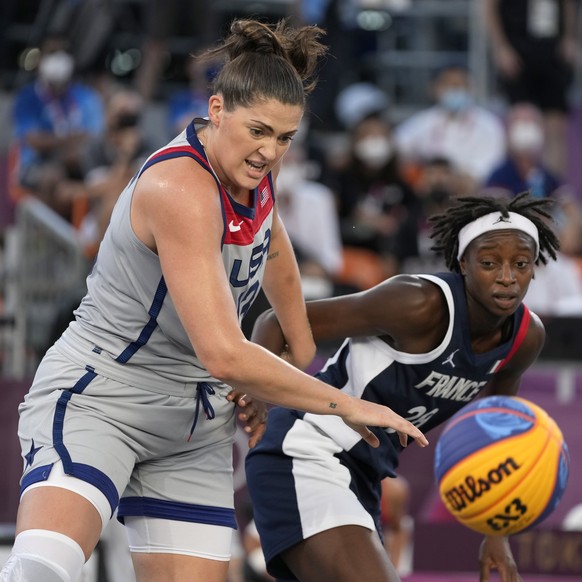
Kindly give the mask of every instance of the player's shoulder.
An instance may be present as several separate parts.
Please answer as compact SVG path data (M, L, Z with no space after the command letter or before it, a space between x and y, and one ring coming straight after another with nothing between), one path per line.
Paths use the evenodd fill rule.
M527 334L526 338L529 338L529 341L533 343L538 344L539 348L543 347L546 335L545 327L541 318L534 312L525 306L524 307L529 315Z
M407 308L417 311L428 311L442 307L443 296L442 287L437 283L430 279L420 275L414 274L398 274L388 279L384 282L377 286L378 291L392 297L398 297L400 302L406 304Z

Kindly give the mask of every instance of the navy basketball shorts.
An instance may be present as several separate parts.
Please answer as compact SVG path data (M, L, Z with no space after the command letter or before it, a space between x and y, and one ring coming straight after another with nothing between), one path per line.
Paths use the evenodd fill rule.
M269 413L266 435L256 447L250 450L246 458L247 484L252 503L254 519L258 530L269 573L277 578L295 579L279 555L304 539L332 528L347 525L356 525L377 531L377 524L371 514L378 498L366 509L354 491L354 476L340 459L343 449L314 423L302 419L296 411L274 407Z

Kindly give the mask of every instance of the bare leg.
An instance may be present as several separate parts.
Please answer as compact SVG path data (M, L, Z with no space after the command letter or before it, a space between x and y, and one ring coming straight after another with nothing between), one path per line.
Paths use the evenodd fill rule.
M89 558L99 539L102 528L102 521L98 512L90 502L80 495L63 488L46 486L31 489L25 492L20 503L17 517L16 534L26 530L35 529L42 529L57 532L65 535L76 541L81 547L87 560Z
M398 582L400 579L389 559L377 533L359 526L342 526L315 535L301 542L284 553L283 558L296 577L302 582L320 582L324 580L332 580L336 582L360 582L364 579L368 582Z
M158 554L131 553L138 582L189 582L196 580L207 582L226 582L229 562L212 560L189 556L173 554Z

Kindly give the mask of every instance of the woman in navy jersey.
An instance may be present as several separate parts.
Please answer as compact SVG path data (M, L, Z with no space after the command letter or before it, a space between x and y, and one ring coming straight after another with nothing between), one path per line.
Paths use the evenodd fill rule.
M19 429L24 466L14 548L0 576L1 582L75 582L113 513L125 524L138 582L220 581L226 580L234 520L232 446L235 429L235 404L247 405L253 395L262 400L323 415L340 415L368 444L379 445L367 425L392 427L424 446L428 443L418 428L384 406L344 394L298 369L310 362L316 350L308 324L296 260L275 206L273 175L299 126L319 56L325 53L318 27L291 28L285 20L272 28L256 21L234 20L229 36L207 56L225 60L208 102L208 119L195 119L178 137L150 156L119 197L87 284L88 290L67 330L43 358L27 397L21 405ZM290 364L246 339L239 325L262 286L275 311L289 343ZM255 405L243 413L253 445L263 433L266 408Z
M512 200L488 198L462 198L444 213L431 218L435 250L443 252L450 272L427 275L397 275L369 290L350 295L307 302L307 314L316 341L347 338L316 376L344 393L389 407L425 432L442 423L470 401L484 394L516 395L522 373L535 362L546 338L541 320L522 303L537 264L555 256L559 243L549 225L548 202L523 194ZM381 444L377 449L366 446L359 435L336 418L274 407L269 413L266 434L246 458L247 480L257 526L270 573L278 579L298 579L304 582L327 580L346 582L392 582L399 579L381 543L380 500L382 478L394 476L403 444L392 429L373 428ZM481 548L481 580L488 580L491 568L499 569L503 582L515 582L519 577L506 537L486 537ZM276 353L286 353L286 336L273 311L266 311L256 322L252 338Z

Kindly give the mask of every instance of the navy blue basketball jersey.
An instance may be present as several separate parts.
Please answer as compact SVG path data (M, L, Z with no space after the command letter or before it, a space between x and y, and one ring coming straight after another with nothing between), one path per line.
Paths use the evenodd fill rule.
M441 344L427 354L412 354L399 352L378 337L348 338L317 375L320 379L354 396L387 406L425 432L444 422L467 403L475 399L492 378L516 351L525 336L530 320L530 312L522 303L513 316L512 334L508 341L485 353L476 354L472 351L463 278L457 273L440 273L436 275L418 275L440 286L446 300L450 315L448 328ZM394 429L373 429L381 443L379 448L372 448L338 418L307 413L303 418L324 430L348 453L346 462L355 461L361 466L364 462L366 474L378 478L393 475L398 463L398 456L402 448Z

